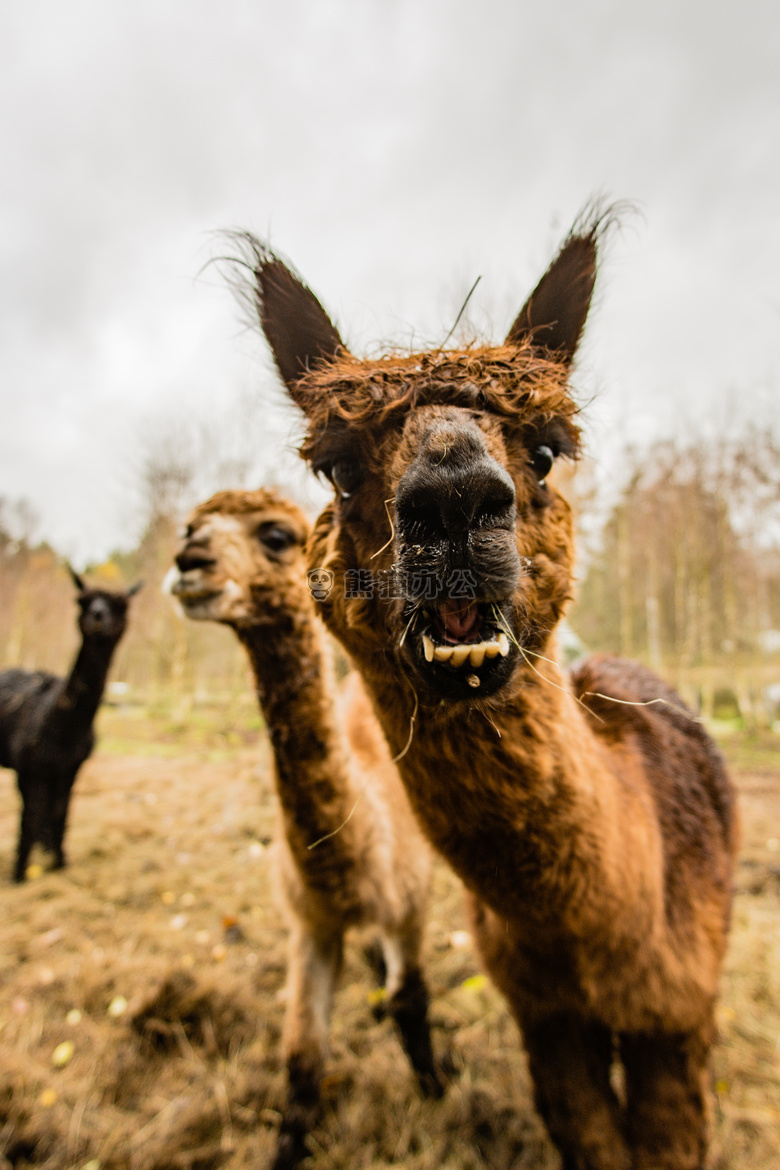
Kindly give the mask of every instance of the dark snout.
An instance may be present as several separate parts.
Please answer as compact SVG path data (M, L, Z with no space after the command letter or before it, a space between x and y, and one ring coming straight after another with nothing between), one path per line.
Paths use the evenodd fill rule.
M82 624L82 629L85 634L113 636L117 625L118 616L104 597L95 597L89 603L83 615Z
M488 451L482 432L472 419L448 419L435 422L423 436L418 453L400 481L396 493L396 570L405 602L399 617L403 628L398 648L418 679L437 700L459 700L496 694L511 676L518 651L514 617L514 595L521 571L516 532L517 510L514 484L508 472Z
M207 541L199 540L188 540L183 547L174 558L177 567L182 574L191 570L209 568L213 567L216 562L214 557L210 553L210 549Z
M507 471L489 455L479 428L470 421L456 430L451 424L432 427L423 440L417 457L399 482L395 500L399 557L408 571L416 567L429 571L465 570L474 575L477 594L484 597L506 597L517 584L520 567L516 546L516 499L513 481Z
M124 599L114 598L110 600L105 596L92 596L87 602L83 609L80 621L82 632L85 636L94 637L103 637L114 640L121 636L124 631L126 620L127 603Z
M107 601L101 598L97 598L90 603L87 615L91 626L97 630L107 627L110 623L113 615Z
M508 474L497 464L486 457L458 465L454 460L436 462L425 456L417 460L400 482L396 498L397 517L402 527L410 532L428 535L432 538L459 541L473 528L489 527L509 530L514 527L516 515L514 487Z

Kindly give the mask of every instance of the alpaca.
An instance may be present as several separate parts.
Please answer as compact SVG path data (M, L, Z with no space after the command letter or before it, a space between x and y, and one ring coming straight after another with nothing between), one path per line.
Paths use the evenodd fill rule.
M87 587L81 577L69 566L78 594L79 615L78 624L83 640L68 677L63 679L46 672L29 672L14 668L0 672L0 765L15 770L22 803L20 829L13 877L16 882L24 881L30 851L36 842L53 853L55 869L66 865L63 843L71 794L78 770L94 749L95 737L93 723L102 697L113 653L126 628L129 599L140 589L140 582L123 593Z
M428 993L419 967L431 854L416 825L403 788L357 675L348 676L345 691L337 701L322 625L316 615L305 572L304 545L311 528L300 509L271 490L220 492L192 511L170 587L190 618L215 621L231 626L248 653L273 750L279 811L276 841L282 897L289 926L288 993L283 1044L288 1075L288 1100L281 1128L275 1167L289 1167L306 1155L304 1139L315 1118L326 1051L329 1011L341 964L344 932L351 926L377 925L381 932L386 975L386 1002L424 1093L440 1093L427 1020ZM316 579L310 586L317 593L327 592L327 583Z
M600 241L613 215L584 212L514 321L504 343L359 360L349 352L317 299L282 260L249 234L235 236L240 253L232 270L257 313L286 389L308 421L301 454L334 487L334 495L315 523L308 564L335 577L320 612L361 672L420 825L468 888L474 936L487 971L506 998L524 1039L538 1108L568 1170L699 1170L708 1146L708 1066L720 967L727 940L737 826L733 789L715 745L675 693L643 666L604 656L587 659L567 678L555 662L555 630L572 592L573 535L570 508L549 479L556 457L577 455L580 435L568 379L591 301Z

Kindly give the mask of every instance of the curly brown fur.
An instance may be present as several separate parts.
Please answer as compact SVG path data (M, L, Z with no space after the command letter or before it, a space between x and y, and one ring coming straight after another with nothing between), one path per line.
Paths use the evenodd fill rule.
M341 964L343 937L349 926L379 926L385 953L387 1004L424 1092L439 1091L427 1019L427 995L419 967L430 859L385 742L357 676L349 676L339 694L332 677L325 636L306 582L303 547L310 527L299 509L272 490L251 492L221 492L193 510L176 560L177 575L172 588L189 616L229 624L248 651L274 755L279 814L276 846L281 889L290 929L287 1007L284 1043L288 1074L288 1103L281 1127L275 1167L292 1167L305 1153L305 1139L319 1107L319 1088L325 1057L330 1003Z
M716 749L672 692L646 670L610 659L586 663L570 682L555 663L554 632L571 594L574 547L570 509L549 478L556 456L576 454L578 436L568 374L588 313L606 215L583 216L520 311L503 346L361 361L349 355L324 310L311 343L306 333L317 299L301 285L302 313L295 313L294 274L286 268L285 297L277 300L275 279L284 263L254 241L252 296L288 390L309 421L302 453L334 486L334 498L315 523L308 564L334 572L336 584L320 610L359 667L401 772L412 806L430 840L450 862L469 890L474 932L487 969L506 997L523 1033L541 1112L568 1168L585 1170L699 1170L707 1148L707 1073L720 966L726 944L736 832L732 789ZM344 588L353 570L378 571L398 587L359 598ZM626 1076L624 1101L611 1088L610 1067L617 1053ZM472 576L472 596L456 595L451 574ZM285 322L285 355L274 348L281 316ZM415 593L415 578L432 582L429 593Z

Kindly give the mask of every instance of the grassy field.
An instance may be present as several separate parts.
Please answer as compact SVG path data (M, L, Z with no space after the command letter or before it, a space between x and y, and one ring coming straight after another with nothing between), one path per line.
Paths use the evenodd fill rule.
M0 1168L155 1170L263 1167L272 1153L285 1080L278 1053L284 973L284 929L275 903L268 849L273 817L266 740L253 711L198 710L178 722L161 711L104 708L100 715L100 748L78 779L67 842L70 865L63 873L39 873L22 887L0 885ZM336 1170L393 1167L415 1170L553 1170L559 1163L532 1108L528 1075L517 1034L501 999L482 976L465 932L459 885L443 864L436 866L426 951L435 1045L452 1069L446 1096L438 1102L420 1100L390 1024L373 1017L374 983L363 950L369 938L353 938L336 1004L322 1121L313 1136L311 1165ZM740 789L744 829L732 938L719 1010L720 1038L714 1060L717 1128L714 1164L722 1170L777 1170L780 1106L780 736L722 738ZM0 870L9 874L17 829L18 801L12 772L0 771Z

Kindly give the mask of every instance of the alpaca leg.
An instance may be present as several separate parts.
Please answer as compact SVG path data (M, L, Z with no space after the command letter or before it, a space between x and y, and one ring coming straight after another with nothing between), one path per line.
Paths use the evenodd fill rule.
M13 879L17 884L24 881L30 853L35 840L33 825L33 819L25 806L22 810L16 856L13 872Z
M402 933L384 933L382 939L386 971L385 986L388 1008L417 1078L422 1093L426 1096L440 1097L444 1090L436 1065L433 1053L428 1015L429 995L419 964L421 929L416 925Z
M575 1016L560 1015L522 1028L535 1090L537 1107L553 1140L562 1154L564 1170L627 1170L632 1164L622 1128L619 1105L611 1086L609 1076L613 1053L612 1036L607 1028Z
M621 1037L621 1052L625 1071L629 1141L633 1150L635 1170L701 1170L705 1163L710 1128L709 1057L713 1028L709 1023L696 1033L673 1036L653 1036L633 1035Z
M65 830L65 826L66 814L60 819L55 820L52 825L52 850L54 859L52 868L56 870L65 868L66 864L63 842Z
M54 869L64 868L66 864L63 842L66 829L71 791L76 775L68 779L67 784L59 791L50 808L48 826L48 845L54 856Z
M45 813L44 795L40 785L22 774L18 775L18 785L22 798L22 807L16 857L13 872L13 880L18 883L24 881L30 853L35 842L39 839L41 818Z
M287 1099L279 1135L273 1170L291 1170L308 1154L304 1139L316 1120L320 1098L320 1085L327 1047L328 1025L334 988L341 967L343 942L341 933L315 935L301 925L296 925L290 934L289 952L288 998L283 1041L288 1077Z

